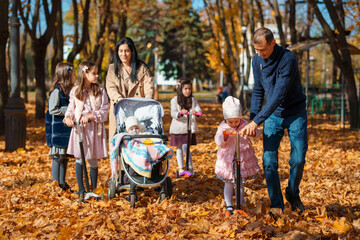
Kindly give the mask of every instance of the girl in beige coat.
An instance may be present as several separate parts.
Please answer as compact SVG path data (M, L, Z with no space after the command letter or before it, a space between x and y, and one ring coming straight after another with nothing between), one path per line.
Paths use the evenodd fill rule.
M153 98L154 94L154 84L149 69L146 64L138 59L138 55L132 39L125 37L117 42L114 53L114 63L109 65L106 78L106 88L110 101L109 126L109 140L110 142L116 130L116 119L114 113L114 104L121 99L129 97L138 97Z
M172 121L170 127L170 146L176 146L176 153L179 171L180 177L184 171L184 166L183 153L186 158L187 140L187 113L191 112L192 116L191 123L191 128L190 145L197 145L195 132L198 132L198 127L195 118L195 114L202 111L196 99L192 94L192 82L188 78L177 83L177 95L171 101L171 113ZM192 161L191 152L189 155L189 168L190 172L194 172Z

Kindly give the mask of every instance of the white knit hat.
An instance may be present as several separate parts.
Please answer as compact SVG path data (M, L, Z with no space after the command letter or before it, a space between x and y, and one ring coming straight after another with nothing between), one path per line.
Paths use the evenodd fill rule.
M222 108L223 106L223 111L224 119L239 118L241 118L242 114L241 104L240 103L239 99L235 98L231 96L228 96L223 103Z
M127 133L129 129L134 126L139 126L140 130L142 131L144 128L144 126L140 124L139 120L134 116L131 116L125 119L126 132L127 130Z

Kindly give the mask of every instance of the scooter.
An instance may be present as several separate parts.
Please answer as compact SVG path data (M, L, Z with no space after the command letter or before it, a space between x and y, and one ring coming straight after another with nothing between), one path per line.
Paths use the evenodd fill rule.
M184 171L180 173L177 170L176 175L177 178L182 177L195 177L195 175L193 172L189 171L189 165L190 147L191 129L191 123L192 115L190 111L187 114L187 145L186 160L185 171ZM196 112L194 115L198 117L203 115L202 114L201 112Z
M235 194L236 198L236 206L234 211L244 215L248 215L242 210L241 209L243 204L245 204L244 194L244 190L245 180L241 178L241 164L240 147L242 131L234 131L230 133L224 130L223 135L236 135L236 154L233 161L234 173L235 176L236 190ZM231 212L226 212L227 217L229 217L230 213Z
M79 202L82 203L87 201L85 200L103 200L104 198L104 196L102 192L100 197L98 194L91 192L90 187L87 170L86 163L85 155L84 152L82 135L81 126L80 127L81 123L79 122L74 122L74 123L77 127L78 132L79 136L79 143L81 155L82 165L82 169L84 174L85 180L86 191L87 191L84 195L84 193L79 194Z

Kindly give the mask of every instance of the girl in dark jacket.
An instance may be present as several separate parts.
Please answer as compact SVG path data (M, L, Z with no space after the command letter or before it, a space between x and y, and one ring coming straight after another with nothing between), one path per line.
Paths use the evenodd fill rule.
M65 181L66 172L68 161L67 155L66 154L71 128L64 126L63 119L69 103L69 94L76 77L73 65L69 63L62 62L57 64L54 79L50 90L50 94L48 104L48 110L46 114L46 124L45 128L47 144L50 149L49 153L52 157L52 180L58 182L60 187L65 191L70 188L68 184Z

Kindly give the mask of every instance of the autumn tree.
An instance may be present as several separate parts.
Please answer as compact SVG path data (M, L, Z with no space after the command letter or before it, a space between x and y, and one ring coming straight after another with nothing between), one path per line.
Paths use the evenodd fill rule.
M3 135L5 132L5 119L4 110L7 100L9 96L8 87L8 77L6 66L6 47L9 35L8 27L8 23L9 19L8 16L9 2L7 1L0 1L0 87L1 85L0 92L0 135Z
M108 20L110 16L110 0L106 0L100 1L101 0L96 0L95 3L95 11L96 21L95 23L96 35L93 49L91 49L91 45L88 45L88 46L90 53L90 57L87 59L93 62L98 66L99 71L100 73L102 68L101 66L104 55L105 37L105 33Z
M349 102L351 119L350 122L351 128L357 128L359 123L359 106L354 75L351 56L350 53L346 37L346 30L345 23L342 17L344 13L343 10L337 10L336 6L333 1L328 0L324 0L325 5L329 15L332 21L334 29L331 29L331 27L324 17L323 12L320 11L317 4L315 0L309 0L308 2L314 10L315 14L323 29L323 33L329 41L330 50L337 65L340 68L344 78L345 88L346 97ZM340 2L340 5L342 5L342 0L338 0L334 2Z
M29 19L30 22L26 21L26 18L24 14L24 9L33 7L31 5L21 6L19 2L19 10L21 18L26 30L30 37L32 41L33 57L35 65L36 91L36 113L35 117L38 119L43 119L45 116L45 107L46 95L45 80L46 76L45 71L45 60L47 47L53 34L54 26L56 18L57 13L60 7L61 1L59 0L52 0L51 13L48 0L43 0L41 5L40 0L35 1L34 11L28 10L33 13L31 20ZM42 8L44 12L44 16L46 23L46 28L43 33L39 33L38 31L40 23L40 14Z
M73 63L74 60L77 54L81 52L85 47L90 38L89 37L89 18L90 0L85 0L85 3L81 0L80 1L79 5L76 0L72 1L73 14L71 22L73 23L74 29L73 38L72 36L73 47L67 58L67 62ZM79 40L80 33L79 32L79 26L81 22L82 22L81 39ZM82 21L79 18L79 16L82 16Z
M204 44L209 37L209 33L207 29L201 21L199 15L191 6L191 1L163 1L166 3L169 13L168 17L164 18L165 28L162 34L162 43L161 41L162 51L161 62L164 66L164 70L167 76L167 77L174 76L178 78L183 77L202 79L210 78L207 65L208 61L205 55Z
M161 21L169 14L164 3L153 0L140 0L135 3L137 4L132 4L129 9L129 25L128 34L132 37L134 41L140 58L154 71L154 48L160 48L160 44L162 32L162 30L166 27L165 22L167 21Z

